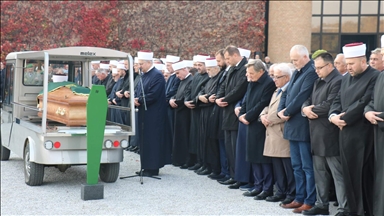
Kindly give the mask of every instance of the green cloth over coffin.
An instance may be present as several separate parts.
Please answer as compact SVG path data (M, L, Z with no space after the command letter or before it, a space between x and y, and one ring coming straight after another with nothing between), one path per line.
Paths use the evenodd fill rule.
M52 92L59 89L63 87L70 88L72 92L76 95L82 95L89 96L90 90L89 88L78 85L73 82L63 81L65 82L52 82L48 83L48 92ZM43 94L43 91L41 91L38 96Z

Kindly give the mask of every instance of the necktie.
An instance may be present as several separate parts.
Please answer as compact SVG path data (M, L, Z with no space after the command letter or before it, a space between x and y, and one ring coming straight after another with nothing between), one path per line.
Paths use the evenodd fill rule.
M277 93L277 97L282 91L282 89L280 88Z

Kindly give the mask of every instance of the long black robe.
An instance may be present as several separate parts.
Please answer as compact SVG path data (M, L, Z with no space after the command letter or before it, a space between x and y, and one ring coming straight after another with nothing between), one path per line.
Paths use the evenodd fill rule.
M373 144L372 134L373 128L371 124L365 119L363 114L365 106L369 103L379 71L368 66L364 72L358 75L353 77L348 74L343 77L339 93L334 100L330 109L329 115L333 113L337 114L345 112L341 119L348 123L339 133L340 156L344 178L346 197L350 212L360 215L364 215L364 210L368 212L372 211L371 200L372 191L368 190L373 186L370 182L372 173L369 173L370 169L370 159L372 158ZM367 204L362 203L367 202Z
M208 132L209 119L211 112L212 114L213 107L213 103L207 102L209 103L204 103L199 100L198 103L201 108L200 113L200 117L199 138L198 147L197 145L198 158L201 158L204 164L207 164L208 160L210 161L209 165L211 165L214 161L208 159L209 155L208 157L206 150L207 150L207 144L209 143ZM220 76L218 73L217 75L209 79L198 95L198 96L207 94L206 99L210 98L208 97L216 93L216 88L218 79ZM216 172L218 167L214 167ZM217 163L213 163L217 166L219 164ZM210 143L211 146L215 143Z
M180 79L174 74L167 79L165 90L165 95L167 106L166 110L167 110L166 124L165 133L165 141L168 145L169 147L170 148L166 150L171 154L172 154L173 143L174 127L174 117L175 113L173 108L169 105L169 101L176 93L180 84Z
M116 93L122 84L124 80L123 78L120 78L116 83L113 88L111 92L108 97L108 99L111 103L114 99L115 100L117 104L112 103L112 105L119 106L121 106L121 101L116 99L120 99L116 96ZM111 121L116 123L123 124L124 124L124 118L125 118L122 113L121 110L112 108L111 110L110 108L111 117Z
M200 108L197 103L198 99L198 95L201 90L209 79L209 77L207 73L202 74L198 73L197 74L193 76L193 78L191 82L191 86L190 91L186 91L185 101L191 101L195 104L195 108L191 110L191 117L190 138L189 153L193 154L197 154L197 148L199 140L198 138L199 134L200 118Z
M384 153L384 122L378 122L378 125L374 125L374 173L373 196L373 215L384 215ZM365 112L371 111L380 112L382 113L377 116L384 119L384 74L382 71L376 81L376 82L372 99L369 104L365 108Z
M163 167L166 163L166 161L170 161L170 155L166 155L166 146L164 138L165 128L166 107L165 92L165 81L163 75L154 66L150 70L142 75L142 82L145 94L145 98L147 109L146 111L145 108L142 91L142 87L140 81L135 90L135 98L139 98L138 101L140 103L138 117L139 122L140 146L140 152L141 168L154 170Z
M191 82L194 76L190 75L181 81L176 94L173 98L178 106L175 110L174 129L173 141L172 156L172 163L176 165L182 165L187 163L188 155L190 132L190 126L191 110L185 106L184 102L186 90L190 88Z
M254 82L250 82L248 85L247 91L245 95L245 99L242 104L239 116L245 114L245 119L249 122L248 129L246 137L246 161L253 163L271 163L270 157L265 157L263 154L264 150L265 136L265 128L263 124L258 120L260 114L266 106L268 106L276 87L272 79L268 76L267 72L263 72L265 73L260 77L258 81Z

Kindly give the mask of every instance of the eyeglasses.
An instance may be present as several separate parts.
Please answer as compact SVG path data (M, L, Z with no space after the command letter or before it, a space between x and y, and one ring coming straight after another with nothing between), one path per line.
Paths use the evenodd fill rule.
M274 77L276 76L272 77L274 80L277 80L281 78L287 76L285 75L281 75L283 76L278 76Z
M325 64L324 66L320 67L315 67L316 70L320 70L327 66L329 63Z

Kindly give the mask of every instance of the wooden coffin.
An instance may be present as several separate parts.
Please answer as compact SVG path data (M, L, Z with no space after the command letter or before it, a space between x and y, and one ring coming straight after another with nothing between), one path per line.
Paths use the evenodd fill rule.
M67 126L81 126L86 125L86 105L88 96L82 95L77 95L72 92L70 88L65 87L61 87L61 88L54 91L48 93L47 112L47 119L59 122L64 124ZM43 95L39 95L38 98L39 103L38 106L41 110L43 107ZM42 111L38 112L38 116L42 117Z

